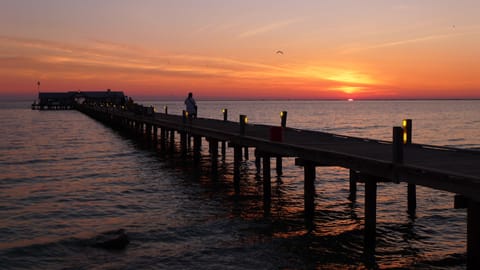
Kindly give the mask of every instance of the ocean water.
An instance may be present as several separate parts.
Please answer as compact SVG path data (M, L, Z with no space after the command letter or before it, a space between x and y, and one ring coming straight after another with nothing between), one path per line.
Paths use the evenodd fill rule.
M272 200L270 214L264 213L261 176L257 174L253 160L243 161L240 192L236 195L233 184L233 155L230 148L224 160L219 160L218 174L211 173L207 142L203 143L201 165L194 165L192 158L182 158L179 153L164 153L151 144L106 126L76 111L31 111L28 103L0 102L0 109L0 265L0 269L361 269L371 268L392 269L464 269L466 265L466 214L464 209L453 209L453 194L417 186L417 210L415 218L407 216L406 184L379 183L377 194L377 248L373 259L363 253L363 185L359 184L356 202L348 200L348 170L335 167L317 168L315 218L308 227L303 216L303 169L294 165L294 159L284 159L283 176L276 176L272 162ZM480 150L480 101L203 101L199 100L199 117L223 118L221 109L228 108L231 121L238 121L238 114L246 114L252 124L280 124L279 111L288 111L287 126L391 141L392 126L400 126L403 118L413 119L413 142ZM97 235L117 229L124 229L131 242L124 250L106 250L91 246ZM179 114L183 108L182 102L147 101L142 104L155 106L159 112L167 105L170 114Z

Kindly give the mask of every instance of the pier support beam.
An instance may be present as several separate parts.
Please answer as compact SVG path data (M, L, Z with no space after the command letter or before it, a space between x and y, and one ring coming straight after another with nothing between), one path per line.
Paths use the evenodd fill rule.
M479 257L480 251L480 202L474 201L470 199L468 204L467 215L467 269L480 269L480 255Z
M266 153L265 152L262 156L263 160L263 185L264 203L264 207L265 211L270 209L271 201L271 172L270 155Z
M166 128L162 127L160 131L160 146L162 150L165 150L166 148L167 136L167 132Z
M365 249L370 252L374 253L375 248L376 234L376 219L377 183L375 179L371 176L367 176L365 180L365 218L364 239Z
M256 170L257 174L259 174L261 170L261 155L257 149L256 148L254 153L255 157L255 162Z
M153 139L154 143L157 143L158 141L158 127L154 125L153 126Z
M170 148L171 152L174 152L175 146L175 130L173 129L171 130L170 131L170 137L169 135L170 143Z
M148 124L145 124L145 138L146 136L147 140L151 140L152 136L152 125Z
M276 170L277 176L282 176L283 174L283 169L282 158L281 156L277 156L276 159Z
M357 183L358 179L358 173L354 170L350 169L349 186L349 195L348 199L353 202L354 201L356 201Z
M226 143L227 142L223 141L221 143L221 150L222 160L225 161L226 155Z
M416 185L414 184L408 183L407 188L407 193L408 199L407 197L408 203L408 209L407 211L410 217L413 218L415 217L416 209Z
M304 202L305 220L313 220L314 215L315 211L315 200L314 202L315 194L315 186L316 172L316 168L314 163L309 161L303 161L304 165Z
M238 145L234 145L234 182L235 192L238 193L239 193L240 189L240 169L242 158L242 147Z
M410 217L413 218L415 217L417 203L416 202L416 185L414 184L408 183L407 189L407 193L408 207L407 211ZM412 120L410 119L405 119L402 121L403 137L403 144L406 145L411 145L412 143Z
M194 136L194 160L195 164L198 164L200 162L201 154L201 143L202 137L200 136Z
M212 173L215 174L217 173L218 165L218 140L210 138L209 140L208 138L209 144L209 151L211 158L211 163Z
M181 152L182 156L185 156L187 152L187 138L188 140L187 133L185 132L180 132L180 140Z

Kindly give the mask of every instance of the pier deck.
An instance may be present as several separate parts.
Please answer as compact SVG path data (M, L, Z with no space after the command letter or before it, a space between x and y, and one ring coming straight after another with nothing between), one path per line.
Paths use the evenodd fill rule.
M393 163L392 142L351 137L322 132L283 128L283 141L271 141L270 136L271 126L255 124L247 124L243 135L239 134L240 126L238 122L199 118L183 123L182 116L156 113L152 116L140 116L127 112L118 112L118 116L152 125L189 133L195 135L255 148L260 151L280 156L296 157L319 164L344 167L387 180L406 182L460 194L480 202L480 151L465 150L452 148L417 144L404 145L404 156L403 163Z
M186 136L192 136L196 145L201 143L201 137L209 140L212 157L218 157L218 142L227 142L234 147L234 181L237 189L242 147L254 147L258 159L263 157L263 180L264 204L269 208L271 192L270 167L270 158L277 158L277 171L282 157L295 157L297 165L305 167L305 218L310 217L314 215L315 173L315 166L337 166L350 169L350 190L352 198L356 198L356 182L365 182L365 248L371 250L375 248L377 182L408 182L408 213L415 212L416 203L415 186L420 185L457 194L463 198L463 204L467 209L467 268L472 269L480 269L480 193L480 151L466 150L435 146L408 143L404 144L402 134L398 134L400 127L393 127L392 141L384 141L352 137L316 131L302 130L285 127L251 124L222 120L200 118L196 119L189 119L184 115L174 115L163 113L154 113L150 110L139 113L117 108L93 105L78 105L77 109L107 124L136 131L151 138L158 136L157 130L161 129L161 140L165 141L164 134L170 134L170 142L174 142L174 132L180 133L182 151L186 151ZM216 160L212 159L212 167L216 168ZM199 155L199 147L195 146L196 155ZM281 132L280 136L271 132Z

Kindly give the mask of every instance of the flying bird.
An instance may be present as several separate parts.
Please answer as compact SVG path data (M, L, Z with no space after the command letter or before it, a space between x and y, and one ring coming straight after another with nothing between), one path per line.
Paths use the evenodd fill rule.
M283 55L284 54L283 51L279 50L275 52L277 53L275 54L279 54Z

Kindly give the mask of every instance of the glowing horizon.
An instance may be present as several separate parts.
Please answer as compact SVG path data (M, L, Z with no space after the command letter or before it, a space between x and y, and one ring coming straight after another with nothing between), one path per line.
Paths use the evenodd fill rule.
M479 70L480 20L474 11L480 9L480 3L473 1L458 1L454 7L450 1L436 1L435 5L406 1L369 1L369 6L352 0L340 3L304 1L287 1L279 3L272 1L244 1L240 3L212 0L195 3L188 1L142 1L137 6L128 1L104 1L97 3L48 0L39 2L13 1L1 4L0 17L0 81L0 96L37 97L37 80L41 82L40 91L58 91L118 89L133 97L178 98L193 90L198 98L332 99L480 98L480 78L475 72Z

